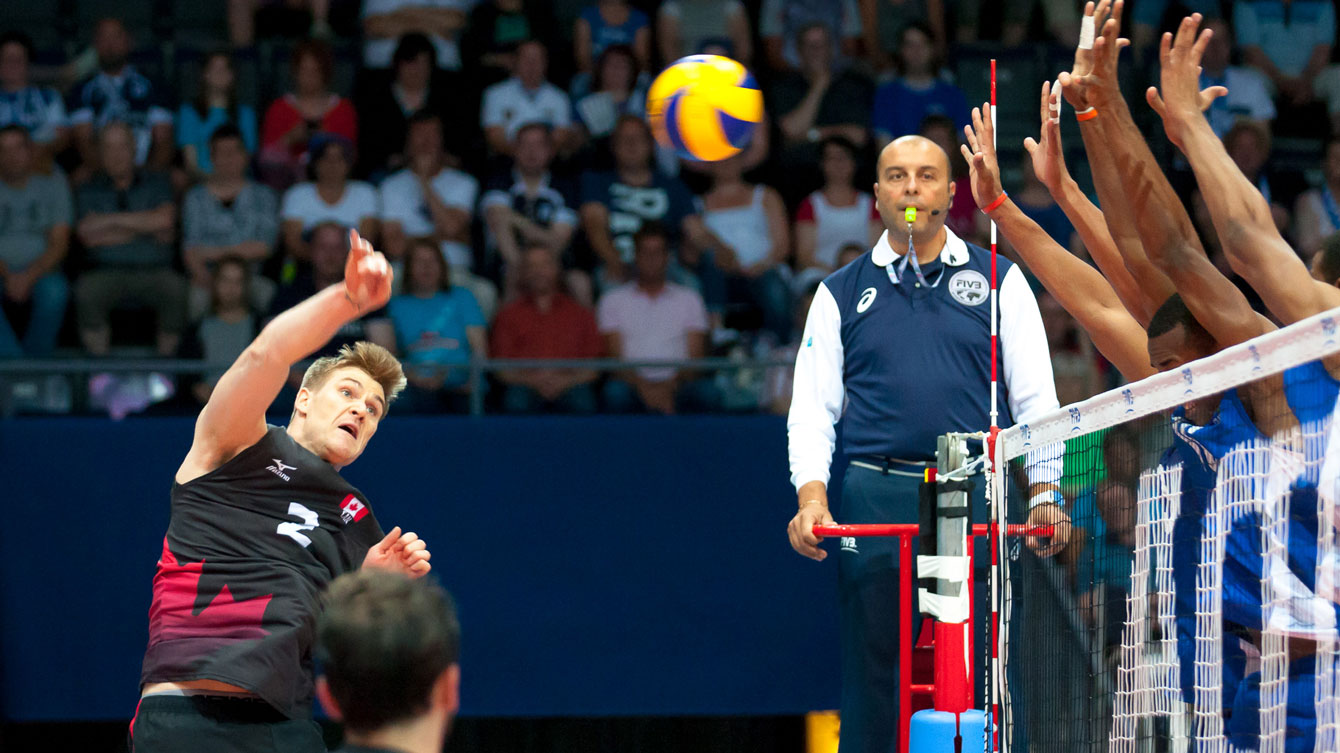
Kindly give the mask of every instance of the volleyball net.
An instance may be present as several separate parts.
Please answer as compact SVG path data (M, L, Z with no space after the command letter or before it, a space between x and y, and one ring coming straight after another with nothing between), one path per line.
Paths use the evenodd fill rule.
M1000 432L995 451L999 470L991 486L1009 523L1022 523L1027 510L1027 467L1065 447L1060 484L1074 526L1068 548L1053 557L1040 558L1017 539L1001 538L1000 670L987 680L1000 699L1001 749L1024 751L1340 751L1340 688L1337 684L1338 559L1336 498L1340 491L1340 432L1334 424L1338 388L1326 358L1340 353L1338 309Z

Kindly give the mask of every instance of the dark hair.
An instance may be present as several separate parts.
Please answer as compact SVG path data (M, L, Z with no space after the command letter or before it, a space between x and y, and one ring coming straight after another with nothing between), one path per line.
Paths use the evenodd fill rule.
M329 86L333 77L334 65L334 58L330 46L320 40L308 39L297 44L293 50L290 59L290 66L296 80L296 72L302 58L310 56L317 64L325 86Z
M16 123L11 123L1 126L0 127L0 137L10 133L16 133L22 135L25 141L31 141L31 136L27 129Z
M450 269L437 244L429 237L420 236L410 239L405 255L405 264L404 269L407 283L411 272L410 257L413 252L420 249L429 250L436 261L438 266L438 290L448 290L451 286Z
M1146 328L1147 336L1151 338L1158 337L1171 331L1179 326L1184 327L1188 339L1194 337L1198 338L1202 337L1212 342L1213 338L1209 334L1195 317L1186 305L1180 294L1174 293L1157 309Z
M233 70L234 78L233 84L227 95L226 110L230 121L236 121L238 108L237 93L236 70L232 62L232 57L230 53L220 50L215 50L205 55L198 76L196 97L193 102L193 106L201 120L207 120L210 108L206 91L205 76L210 63L214 58L221 58L228 62L229 67Z
M332 220L326 220L318 223L303 233L305 242L312 243L320 232L334 229L342 240L348 236L348 228Z
M659 238L668 242L669 235L664 224L657 220L644 220L639 228L632 236L635 249L640 246L643 241L649 238Z
M336 134L325 132L319 132L310 139L307 166L308 180L316 180L315 166L332 147L339 147L343 150L345 159L348 163L351 171L356 159L354 145L348 139ZM352 179L352 173L346 176L346 180Z
M460 628L450 596L433 582L426 579L412 580L401 574L366 567L335 579L326 592L326 607L318 621L317 657L347 729L368 732L422 713L428 705L433 686L444 671L459 661Z
M217 283L219 275L226 266L235 266L243 272L243 305L250 309L251 305L250 293L252 282L251 268L247 261L236 255L231 254L220 259L215 262L211 287L211 307L216 308L218 304L217 298L214 293L213 285Z
M638 76L640 72L638 61L632 48L628 45L616 44L605 48L594 63L590 91L599 92L604 89L603 69L604 65L612 56L623 56L628 61L631 69L630 85L630 91L636 90Z
M823 138L819 144L819 155L823 155L829 146L835 146L844 151L852 162L855 169L852 176L853 185L859 176L860 158L860 152L857 146L849 139L840 135L834 135Z
M235 139L243 143L245 149L245 140L240 128L231 122L226 122L215 128L208 138L208 144L211 149L218 142L227 139Z
M440 127L443 125L441 116L429 109L424 108L414 112L407 120L406 131L419 124L430 123L435 123Z
M952 118L946 115L938 113L932 113L924 117L921 121L918 127L918 135L924 136L927 131L936 127L947 128L952 134L959 135L961 134Z
M9 44L18 44L25 52L27 58L30 62L34 55L35 48L31 38L23 32L15 30L11 30L0 34L0 49Z
M1320 257L1317 263L1317 270L1326 283L1334 285L1340 278L1340 231L1327 236L1323 241L1321 248L1316 252Z
M428 55L431 66L435 68L437 64L437 51L432 41L424 34L417 32L410 32L400 37L392 57L392 70L396 69L403 63L411 62L422 55Z

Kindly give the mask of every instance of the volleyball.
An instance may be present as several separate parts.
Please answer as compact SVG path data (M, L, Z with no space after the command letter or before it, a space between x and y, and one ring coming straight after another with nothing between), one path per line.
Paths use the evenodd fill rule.
M763 114L762 94L752 74L739 62L726 57L711 55L694 55L679 59L659 74L649 89L646 110L653 133L660 144L675 151L683 158L708 162L726 159L740 152L748 143Z

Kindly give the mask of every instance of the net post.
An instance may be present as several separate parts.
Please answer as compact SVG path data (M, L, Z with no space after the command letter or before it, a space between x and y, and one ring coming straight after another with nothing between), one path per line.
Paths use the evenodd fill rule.
M960 713L972 707L973 701L972 685L971 620L949 622L937 619L934 626L936 645L934 706L936 710ZM947 558L964 558L968 554L970 501L969 493L956 483L936 495L936 555ZM939 478L953 477L954 473L968 464L968 443L964 434L946 434L937 438L937 474ZM962 598L966 593L970 605L972 573L969 569L964 580L936 579L936 592L946 598Z

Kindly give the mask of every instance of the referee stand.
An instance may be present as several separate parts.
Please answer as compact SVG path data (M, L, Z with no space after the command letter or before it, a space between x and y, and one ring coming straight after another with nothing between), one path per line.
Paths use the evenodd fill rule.
M982 538L989 538L993 523L974 521L973 505L984 498L986 456L970 460L969 443L984 440L984 434L950 433L937 438L937 467L927 470L920 486L919 523L817 526L814 533L827 537L892 537L898 539L900 616L898 649L900 654L899 707L898 753L970 753L1003 750L998 735L987 732L1001 730L999 720L988 726L988 719L1000 716L991 705L1003 695L989 692L1002 686L998 671L986 671L995 652L986 650L998 642L996 619L988 620L980 637L973 630L979 601L973 562L989 553ZM1050 535L1050 527L1029 530L1023 524L1004 526L1005 537ZM913 641L914 602L924 619L918 640ZM823 734L810 737L813 745L829 738ZM1002 592L989 602L998 605L1006 598ZM918 539L919 551L913 568L914 540ZM973 689L983 688L980 700Z

